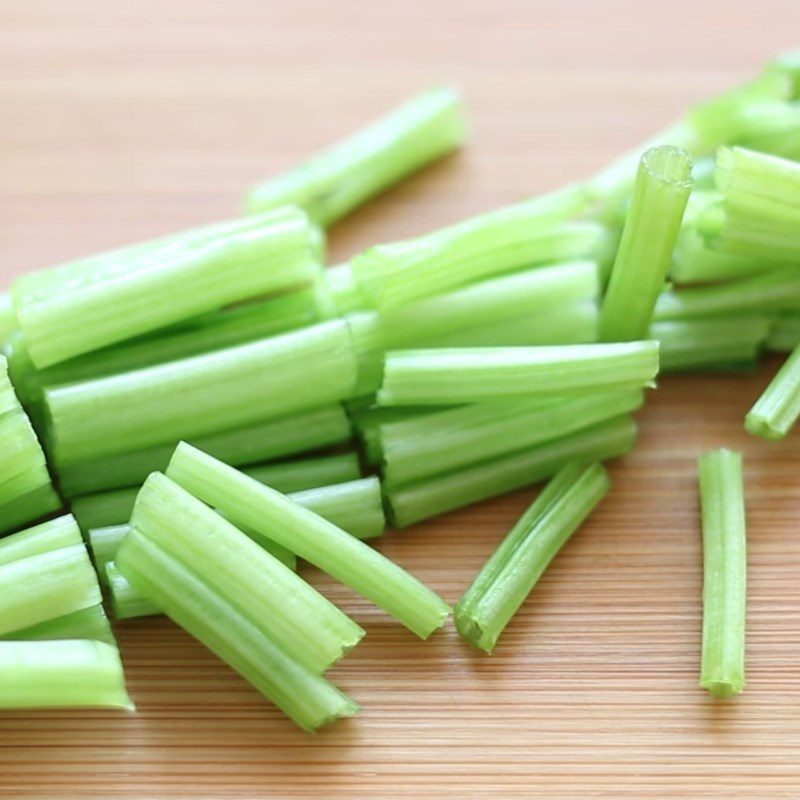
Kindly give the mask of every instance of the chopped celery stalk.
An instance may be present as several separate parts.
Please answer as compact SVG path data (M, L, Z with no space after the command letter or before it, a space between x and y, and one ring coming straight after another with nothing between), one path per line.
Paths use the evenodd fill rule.
M56 493L49 481L49 475L45 467L41 467L36 471L37 481L42 484L36 488L26 492L15 499L0 505L0 532L16 529L25 524L43 517L62 508L63 504L60 497Z
M104 642L75 639L59 641L0 641L0 708L15 709L69 707L103 707L133 710L134 706L126 691L122 666L118 649Z
M411 575L379 553L333 524L288 498L185 443L181 443L176 450L166 474L193 494L250 528L294 551L298 555L358 592L396 618L421 638L425 638L444 624L450 610L445 602Z
M346 442L351 436L351 428L347 415L341 405L333 404L311 410L202 437L192 437L190 441L201 449L236 465L249 465ZM72 465L57 464L62 491L68 496L91 493L120 487L139 486L151 472L165 470L174 449L174 443Z
M259 341L118 375L44 390L52 430L54 451L59 463L74 463L172 442L183 437L201 436L251 424L347 398L355 387L357 364L347 324L343 321L332 321Z
M626 392L595 394L572 398L567 396L544 400L522 399L504 402L469 405L380 425L381 448L385 462L384 474L387 485L394 485L457 469L562 437L634 411L644 403L644 394L640 389Z
M791 87L791 96L789 99L795 100L800 99L800 50L793 50L781 54L771 61L767 66L766 72L771 73L776 73L789 79Z
M112 645L117 645L102 603L94 605L8 634L6 638L16 640L52 640L75 639L88 639L105 642Z
M235 606L291 657L316 672L323 672L338 660L362 638L364 631L336 607L288 568L217 513L161 473L152 473L139 493L131 520L132 527L142 532L165 550L191 567L205 583ZM130 532L117 553L117 564L123 574L148 597L153 600L126 571L122 557ZM212 503L231 518L239 518L220 503ZM281 541L270 538L284 545L292 540L291 536ZM245 477L246 481L260 487L257 482Z
M350 263L346 262L327 268L323 273L323 281L335 309L341 315L369 306L367 298L363 297L356 284Z
M188 566L164 550L140 531L132 530L120 551L117 562L118 569L154 605L220 657L304 729L313 730L339 717L350 716L357 712L358 706L322 677L293 659L234 604L217 592Z
M784 437L800 415L800 346L793 351L745 417L744 427L749 433L771 440L778 440Z
M377 397L380 405L450 405L458 403L476 403L524 397L554 397L572 392L581 393L635 389L652 385L658 370L658 343L650 341L619 343L529 347L487 348L461 348L393 351L386 355L383 383Z
M133 487L118 490L76 497L71 502L71 510L81 529L87 535L92 531L106 528L110 526L119 526L128 522L134 506L139 487Z
M716 697L729 697L740 693L744 687L746 591L746 527L741 454L727 449L705 452L698 460L699 482L702 516L704 568L702 658L700 685Z
M562 468L545 487L534 502L524 513L476 577L457 605L455 613L456 627L461 636L475 647L491 653L504 629L532 590L554 557L610 489L610 482L607 472L599 463L588 464L572 463Z
M374 196L381 193L406 177L458 148L465 138L465 128L459 95L450 89L437 89L414 97L374 123L294 169L253 188L247 196L247 208L251 211L260 212L289 204L303 207L312 219L323 227L328 227Z
M366 463L376 467L382 463L383 455L380 434L381 425L388 423L411 419L431 413L430 406L408 407L385 407L371 406L353 414L353 423L360 439L363 452Z
M161 610L148 599L141 594L116 567L115 562L107 562L104 568L105 576L105 582L108 587L114 617L120 620L161 614Z
M771 351L782 352L790 352L800 345L800 313L784 313L777 316L773 321L766 342L766 348Z
M530 485L552 476L565 464L572 460L602 461L623 455L632 449L636 436L636 425L631 417L621 417L559 439L451 472L385 489L391 523L396 527L405 527L425 519Z
M48 553L55 550L76 545L82 545L83 541L79 530L74 518L68 514L0 539L0 567L7 565L19 560Z
M647 336L659 342L660 364L661 371L689 370L702 368L711 369L724 365L741 364L755 364L770 330L770 318L764 315L739 315L728 317L653 322Z
M19 326L14 309L11 295L5 292L0 292L0 353L8 354L8 346L12 336L17 331Z
M661 146L647 151L642 157L634 186L633 195L601 310L599 335L602 341L631 341L643 338L649 325L657 298L663 287L687 202L692 186L692 159L688 153L673 147Z

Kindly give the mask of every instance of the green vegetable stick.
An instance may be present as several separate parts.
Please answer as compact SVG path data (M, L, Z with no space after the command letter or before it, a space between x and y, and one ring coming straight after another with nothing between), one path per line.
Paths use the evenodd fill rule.
M800 346L793 351L745 417L744 427L749 433L771 440L783 439L800 415Z
M116 647L116 642L102 604L98 604L45 621L21 630L17 630L1 638L16 640L45 640L88 639L105 642Z
M105 564L103 582L107 585L114 617L121 620L161 614L160 609L151 601L139 592L117 568L112 560Z

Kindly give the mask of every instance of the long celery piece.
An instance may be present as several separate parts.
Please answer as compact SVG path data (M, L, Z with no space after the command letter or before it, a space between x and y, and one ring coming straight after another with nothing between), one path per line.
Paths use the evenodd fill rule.
M642 156L634 186L632 199L601 311L599 336L602 341L631 341L643 338L649 325L657 298L664 284L686 204L692 187L692 160L688 153L673 147L663 146L649 150Z
M800 345L790 355L745 417L744 427L749 433L771 440L783 439L800 415Z
M437 89L414 97L371 125L292 170L257 186L249 192L246 203L249 210L259 212L289 204L303 207L313 220L323 227L330 226L372 197L381 193L407 176L457 149L465 139L465 126L459 95L451 89Z
M729 697L740 693L744 687L746 591L746 527L741 454L724 448L704 453L698 460L699 481L702 516L704 569L702 659L700 685L716 697Z
M766 350L778 352L790 352L800 345L800 312L778 314L773 320L766 342Z
M112 645L117 645L103 607L102 602L92 606L45 621L21 630L16 630L2 638L17 640L43 640L88 639L105 642Z
M202 580L238 608L292 658L318 672L323 672L339 659L362 638L363 630L313 588L225 519L163 474L155 473L148 478L139 494L130 525L145 534L162 548L191 567ZM116 562L121 571L138 589L143 590L125 570L123 555L130 532L116 555ZM213 503L231 518L239 518L221 504ZM285 546L289 539L270 538ZM244 478L257 486L262 485L248 478ZM248 518L242 520L246 525L252 522Z
M13 302L10 294L5 292L0 292L0 353L7 354L9 343L12 337L18 329L18 322L13 306Z
M381 447L385 463L384 476L387 485L394 485L457 469L562 437L636 410L644 403L644 393L640 390L541 400L522 399L514 401L469 405L386 424L380 427Z
M192 493L248 527L283 545L384 609L421 638L425 638L443 625L450 611L449 606L433 592L400 567L346 532L288 498L185 443L180 443L167 469L167 475Z
M309 409L348 397L356 386L357 362L346 322L332 321L263 340L114 376L44 390L56 457L59 464L89 460L218 432Z
M165 551L140 531L134 530L127 538L118 556L117 567L128 580L157 607L226 662L305 730L313 730L339 717L351 716L358 711L358 706L322 677L293 659L234 605L214 590L188 566Z
M552 476L565 464L574 459L585 461L603 461L623 455L632 450L636 437L636 425L631 417L622 417L562 438L448 473L387 488L385 493L391 521L395 527L405 527L425 519L530 485Z
M135 587L129 581L118 569L112 560L104 566L105 576L105 583L108 587L109 596L114 617L119 620L135 618L160 614L161 610Z
M0 708L11 709L70 707L102 707L134 710L134 705L126 691L122 666L118 649L103 642L84 640L65 640L61 641L0 641Z
M475 647L491 653L504 629L527 597L557 553L611 488L607 471L598 463L588 464L572 463L561 469L545 487L534 502L525 512L478 574L457 605L455 613L455 625L461 636Z
M460 403L476 403L524 397L553 397L571 392L581 393L635 389L651 385L658 371L658 343L651 341L638 342L553 346L493 348L447 348L423 350L400 350L387 353L383 383L377 397L380 405L448 405Z
M300 454L309 451L345 442L351 438L351 427L347 415L340 404L331 404L292 415L201 437L189 437L192 444L234 465L249 465ZM151 472L165 470L174 449L174 443L75 464L56 464L62 491L68 496L92 493L120 487L139 486Z

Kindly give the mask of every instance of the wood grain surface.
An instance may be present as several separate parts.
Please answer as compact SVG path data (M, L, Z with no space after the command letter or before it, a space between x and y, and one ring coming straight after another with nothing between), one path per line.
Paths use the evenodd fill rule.
M800 798L800 465L795 436L779 446L756 441L742 432L742 416L776 365L750 376L667 378L641 413L642 441L634 454L613 466L613 492L550 569L490 659L462 647L451 628L424 644L321 575L309 577L368 629L366 640L332 675L365 709L357 718L310 737L296 729L202 647L164 620L135 621L117 628L138 713L7 713L0 715L0 796L12 798L729 798ZM126 0L0 0L0 268L3 278L103 248L235 214L246 185L297 160L430 84L453 83L465 93L473 130L468 150L401 186L343 223L332 237L337 260L376 241L413 234L584 176L674 117L690 103L747 77L775 52L798 43L800 8L796 0L751 2L526 1L368 2L309 0ZM700 559L695 457L706 448L726 444L745 452L750 544L748 688L738 700L713 703L697 688L700 634ZM534 493L530 489L386 537L380 548L454 602Z

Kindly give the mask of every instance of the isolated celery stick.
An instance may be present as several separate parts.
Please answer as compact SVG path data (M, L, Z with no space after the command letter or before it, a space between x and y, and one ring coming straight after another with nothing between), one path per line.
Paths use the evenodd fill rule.
M119 653L116 648L103 642L84 640L65 640L61 641L0 641L0 708L13 709L84 706L118 708L133 710L134 706L127 693Z
M357 365L349 331L344 320L321 324L263 340L128 373L44 390L52 432L54 451L59 464L79 462L176 441L181 438L206 435L308 409L348 397L355 387Z
M575 398L567 396L543 400L527 399L506 402L469 405L380 425L381 448L385 464L384 473L386 484L394 485L457 469L562 437L634 411L644 403L644 394L640 389L626 392L594 394Z
M437 89L415 97L366 128L292 170L257 186L249 192L246 203L249 210L259 212L289 204L300 206L321 226L328 227L372 197L384 191L404 178L458 148L465 138L465 128L459 95L450 89Z
M20 630L16 630L2 638L14 640L43 640L88 639L105 642L112 645L117 645L102 603L97 604Z
M338 660L361 639L363 630L308 584L225 519L161 473L152 473L139 492L130 525L141 531L165 550L191 567L203 581L233 604L290 656L315 671L322 672ZM129 533L116 556L118 567L133 584L143 591L125 570L122 557ZM228 517L235 517L229 509L215 503ZM248 478L244 479L258 486L262 485ZM251 522L250 518L242 520L246 525Z
M779 314L773 319L766 342L766 348L771 351L782 352L790 352L800 345L800 312L788 312Z
M746 588L746 537L741 454L729 450L722 449L702 454L698 463L702 517L704 562L702 659L700 685L716 697L729 697L740 693L744 687Z
M557 473L522 516L474 580L457 605L455 615L456 626L461 636L475 647L491 653L500 635L558 552L610 489L610 481L606 470L598 463L591 464L571 463Z
M800 413L800 346L793 351L745 417L744 427L749 433L771 440L778 440L783 438L795 423Z
M161 614L161 610L130 583L126 577L118 570L114 562L110 561L104 565L104 582L107 586L114 618L120 620Z
M631 417L622 417L559 439L461 469L424 479L385 488L390 519L395 527L405 527L425 519L530 485L552 476L565 464L574 459L586 461L605 460L623 455L632 449L636 438L636 425Z
M180 443L167 469L167 475L198 497L250 528L294 551L298 555L357 591L400 621L420 637L425 638L443 625L449 613L449 606L433 592L404 570L359 540L288 498L185 443Z
M215 591L189 567L162 549L140 531L134 529L119 552L117 565L122 574L157 607L226 662L304 729L313 730L339 717L350 716L357 712L358 706L322 677L288 656L286 652L260 630L239 608Z
M524 397L553 397L565 394L635 389L651 385L658 371L658 343L650 340L636 342L554 346L494 348L449 348L392 351L386 354L383 383L377 397L380 405L450 405L460 403L476 403Z
M673 147L662 146L649 150L642 157L635 182L632 199L601 310L599 335L602 341L629 341L643 338L649 325L657 298L663 287L692 183L691 170L693 161L688 153Z

